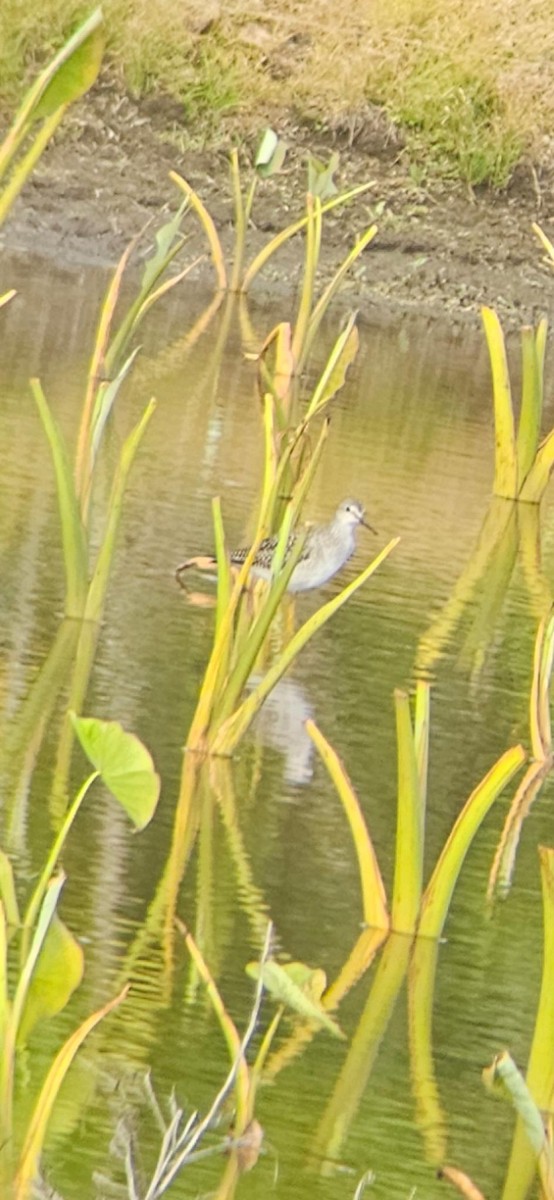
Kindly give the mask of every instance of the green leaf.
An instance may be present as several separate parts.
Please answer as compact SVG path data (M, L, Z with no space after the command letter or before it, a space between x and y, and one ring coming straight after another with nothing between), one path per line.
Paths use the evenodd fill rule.
M338 190L333 180L333 176L339 165L339 154L334 152L326 164L311 154L308 158L308 191L314 196L318 196L322 201L338 194Z
M523 1077L517 1068L511 1056L507 1051L503 1051L493 1061L490 1067L483 1070L483 1080L487 1088L494 1094L511 1100L523 1122L526 1132L535 1154L539 1155L543 1152L550 1154L542 1117L539 1109L533 1098Z
M264 133L257 151L254 163L257 174L262 178L267 178L280 171L286 156L286 146L272 129L268 128Z
M137 737L125 731L119 723L92 718L79 717L71 712L70 717L80 743L88 759L99 773L105 785L122 806L137 828L142 830L152 818L159 798L160 780L155 770L151 755Z
M88 554L86 536L75 491L72 471L62 435L51 413L38 379L31 379L31 387L49 443L55 472L58 501L61 522L66 576L66 616L82 617L84 608L88 579Z
M344 1038L345 1036L339 1026L319 1004L313 997L314 987L312 981L315 974L316 990L321 980L320 974L300 963L293 963L283 966L271 959L261 966L261 975L264 988L272 998L292 1009L307 1020L323 1025L337 1038ZM246 967L246 971L249 976L257 981L260 977L260 962L251 962ZM309 980L308 990L304 989Z
M85 616L88 620L99 621L101 617L118 530L128 476L143 435L155 408L155 401L151 400L138 423L125 440L120 455L112 485L108 508L107 522L91 581L86 601Z
M187 197L173 216L155 234L155 249L151 256L146 260L141 285L141 296L146 295L152 288L171 260L176 250L180 249L183 244L184 240L180 235L180 227L184 216L189 206L190 202ZM177 246L174 245L177 239Z
M98 76L104 49L104 38L101 25L96 25L82 41L82 34L89 25L88 20L78 29L73 37L66 43L60 64L43 93L32 115L34 120L48 116L61 106L71 103L88 91Z
M18 1030L18 1042L21 1044L26 1042L32 1030L38 1022L53 1016L63 1010L73 992L81 982L84 969L84 955L81 947L64 923L55 914L52 919L35 966L31 980Z

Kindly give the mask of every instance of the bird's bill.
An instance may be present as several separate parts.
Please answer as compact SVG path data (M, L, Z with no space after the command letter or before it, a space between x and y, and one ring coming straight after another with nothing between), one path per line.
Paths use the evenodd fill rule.
M377 530L368 522L362 517L359 523L363 525L367 529L375 535L377 535Z

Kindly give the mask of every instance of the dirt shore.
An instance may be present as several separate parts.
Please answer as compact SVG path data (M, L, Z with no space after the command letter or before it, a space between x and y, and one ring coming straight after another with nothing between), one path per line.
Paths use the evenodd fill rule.
M285 116L274 126L290 147L282 173L263 183L257 192L248 239L248 258L279 230L303 213L306 173L303 161L309 151L325 160L334 149L341 155L336 180L340 190L361 182L372 181L367 194L325 220L321 271L328 276L360 233L375 220L379 233L360 259L346 285L346 294L362 312L407 310L476 322L481 303L493 305L508 325L526 324L554 307L554 275L530 227L536 221L554 238L554 170L522 165L506 192L471 191L458 184L416 184L410 176L400 137L378 111L369 109L358 118L337 128L310 129ZM180 125L180 107L162 97L137 103L104 80L70 115L63 133L47 151L4 227L1 240L6 249L29 250L65 263L111 264L144 223L166 206L169 211L180 198L167 173L176 169L196 188L212 215L225 245L232 248L233 237L227 145L217 149L191 148L190 132ZM295 237L271 261L257 286L271 288L295 285L302 267L301 241ZM191 260L208 249L201 227L190 217L186 253ZM199 270L208 275L212 267L207 260Z

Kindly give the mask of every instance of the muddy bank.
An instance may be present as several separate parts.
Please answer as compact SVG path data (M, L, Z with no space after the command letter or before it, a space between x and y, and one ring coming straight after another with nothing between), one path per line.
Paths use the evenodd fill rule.
M302 213L306 175L302 160L309 151L325 159L333 149L341 153L336 182L341 190L360 182L373 182L367 194L325 221L322 262L323 274L328 276L360 232L376 220L379 234L359 261L345 287L345 295L362 311L407 309L477 321L480 304L492 304L509 324L528 322L553 307L554 277L530 228L535 220L553 237L554 207L554 171L523 165L505 193L473 192L459 184L418 186L411 179L400 138L378 111L368 109L363 118L333 129L311 130L287 117L274 125L290 147L282 174L264 182L257 193L248 238L249 258L276 232ZM231 249L233 237L227 154L235 131L230 129L229 145L216 149L192 148L190 132L183 127L180 106L162 98L136 103L105 80L70 115L63 133L47 151L1 233L5 249L34 251L66 263L111 264L145 222L180 198L167 173L176 169L193 184L210 210L226 246ZM270 288L295 285L301 272L301 241L296 237L272 259L256 286ZM206 252L205 237L193 216L188 220L186 256L191 260ZM207 260L197 270L207 277L212 269Z

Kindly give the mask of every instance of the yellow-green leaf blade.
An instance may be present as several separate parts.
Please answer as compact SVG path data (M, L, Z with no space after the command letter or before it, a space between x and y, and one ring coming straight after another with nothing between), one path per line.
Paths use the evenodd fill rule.
M483 819L504 788L525 761L526 755L522 746L518 745L505 752L497 761L473 791L457 819L441 853L423 897L419 927L419 933L424 936L439 937L443 928L453 890L467 851Z
M47 1128L55 1101L68 1070L80 1046L97 1024L125 998L128 989L126 986L121 993L90 1016L79 1027L67 1040L57 1055L47 1075L32 1116L21 1155L15 1183L14 1200L27 1200L30 1186L36 1174Z
M363 902L363 915L365 923L369 926L388 930L390 922L387 907L386 894L375 851L355 792L345 769L339 757L314 722L310 718L306 723L306 729L321 757L337 790L350 826L358 863Z
M510 382L503 333L498 317L492 309L485 307L481 311L489 352L492 373L495 429L495 475L494 490L496 494L510 498L517 498L518 488L517 461L513 409Z
M50 446L55 474L62 533L67 589L66 608L68 616L82 616L86 594L88 570L88 555L86 539L74 486L72 472L62 436L53 418L38 379L31 379L31 387Z
M392 926L395 932L412 934L416 927L420 906L423 872L424 820L425 814L424 799L420 786L419 767L407 693L397 690L395 694L395 701L397 736L397 761L398 783L396 852L392 908Z
M541 365L533 327L527 326L521 329L522 369L522 397L517 439L518 477L521 485L525 480L535 458L540 434L543 400L543 386Z
M523 484L519 499L532 503L539 503L549 481L551 473L554 467L554 431L551 431L539 447L532 465Z

